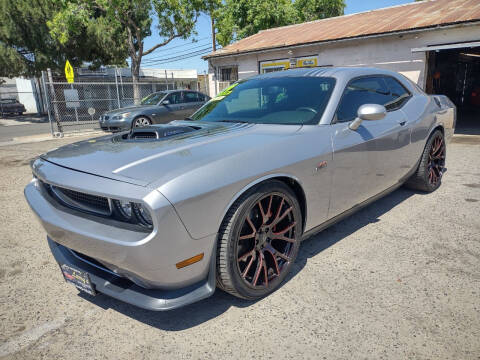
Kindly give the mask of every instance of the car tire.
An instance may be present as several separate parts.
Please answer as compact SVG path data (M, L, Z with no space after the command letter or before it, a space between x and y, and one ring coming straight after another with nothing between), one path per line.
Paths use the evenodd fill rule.
M281 284L291 269L298 253L301 239L303 222L299 204L295 195L289 187L282 182L274 180L265 182L257 186L240 197L232 206L226 215L219 232L217 255L217 287L237 297L250 300L254 300L263 297L276 290Z
M429 138L422 154L419 165L416 171L407 181L405 185L409 188L426 192L431 192L437 189L441 184L441 180L445 169L446 147L444 136L440 130L436 130Z
M135 128L148 126L152 124L152 122L148 117L144 116L140 116L136 118L135 118L132 123L132 128Z

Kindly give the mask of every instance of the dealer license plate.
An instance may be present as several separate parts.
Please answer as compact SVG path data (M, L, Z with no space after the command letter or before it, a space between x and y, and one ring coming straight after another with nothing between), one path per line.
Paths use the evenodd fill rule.
M66 282L73 284L78 289L91 295L96 295L96 292L90 280L88 273L74 268L63 263L60 267Z

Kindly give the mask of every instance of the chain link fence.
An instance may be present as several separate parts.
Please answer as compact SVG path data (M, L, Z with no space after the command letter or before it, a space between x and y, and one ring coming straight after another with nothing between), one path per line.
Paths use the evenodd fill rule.
M52 134L59 134L94 129L100 129L98 120L101 115L107 111L129 106L134 104L133 86L133 82L126 82L121 79L114 82L86 82L86 81L71 83L54 81L51 76L43 75L43 83L46 95L47 95L48 113L52 126ZM171 90L176 88L175 82L168 82L160 78L159 81L141 82L138 85L140 92L140 99L156 91Z

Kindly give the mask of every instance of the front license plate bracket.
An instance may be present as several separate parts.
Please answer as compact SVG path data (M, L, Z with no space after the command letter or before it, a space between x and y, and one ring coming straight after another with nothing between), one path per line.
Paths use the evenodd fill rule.
M87 272L77 269L66 264L61 264L60 267L63 275L66 282L72 284L80 290L94 296L97 294L93 284L91 283L89 274Z

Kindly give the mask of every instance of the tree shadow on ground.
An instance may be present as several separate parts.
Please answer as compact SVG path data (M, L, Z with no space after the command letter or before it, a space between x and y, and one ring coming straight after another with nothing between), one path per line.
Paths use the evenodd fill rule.
M48 123L49 121L48 116L44 115L34 114L26 114L20 115L8 114L4 114L3 117L0 113L0 119L7 120L12 120L20 124L27 123L25 124L34 123Z
M213 296L209 298L182 308L166 312L155 312L141 309L101 294L95 297L80 293L79 296L104 309L112 309L143 323L162 330L171 331L179 331L191 328L208 321L220 315L232 307L246 308L256 302L242 300L225 293L217 289ZM371 223L375 223L380 221L379 217L389 211L403 201L416 193L402 187L383 198L373 203L347 218L323 231L311 237L303 242L296 260L291 272L286 279L284 283L294 278L304 267L309 259L365 226Z

